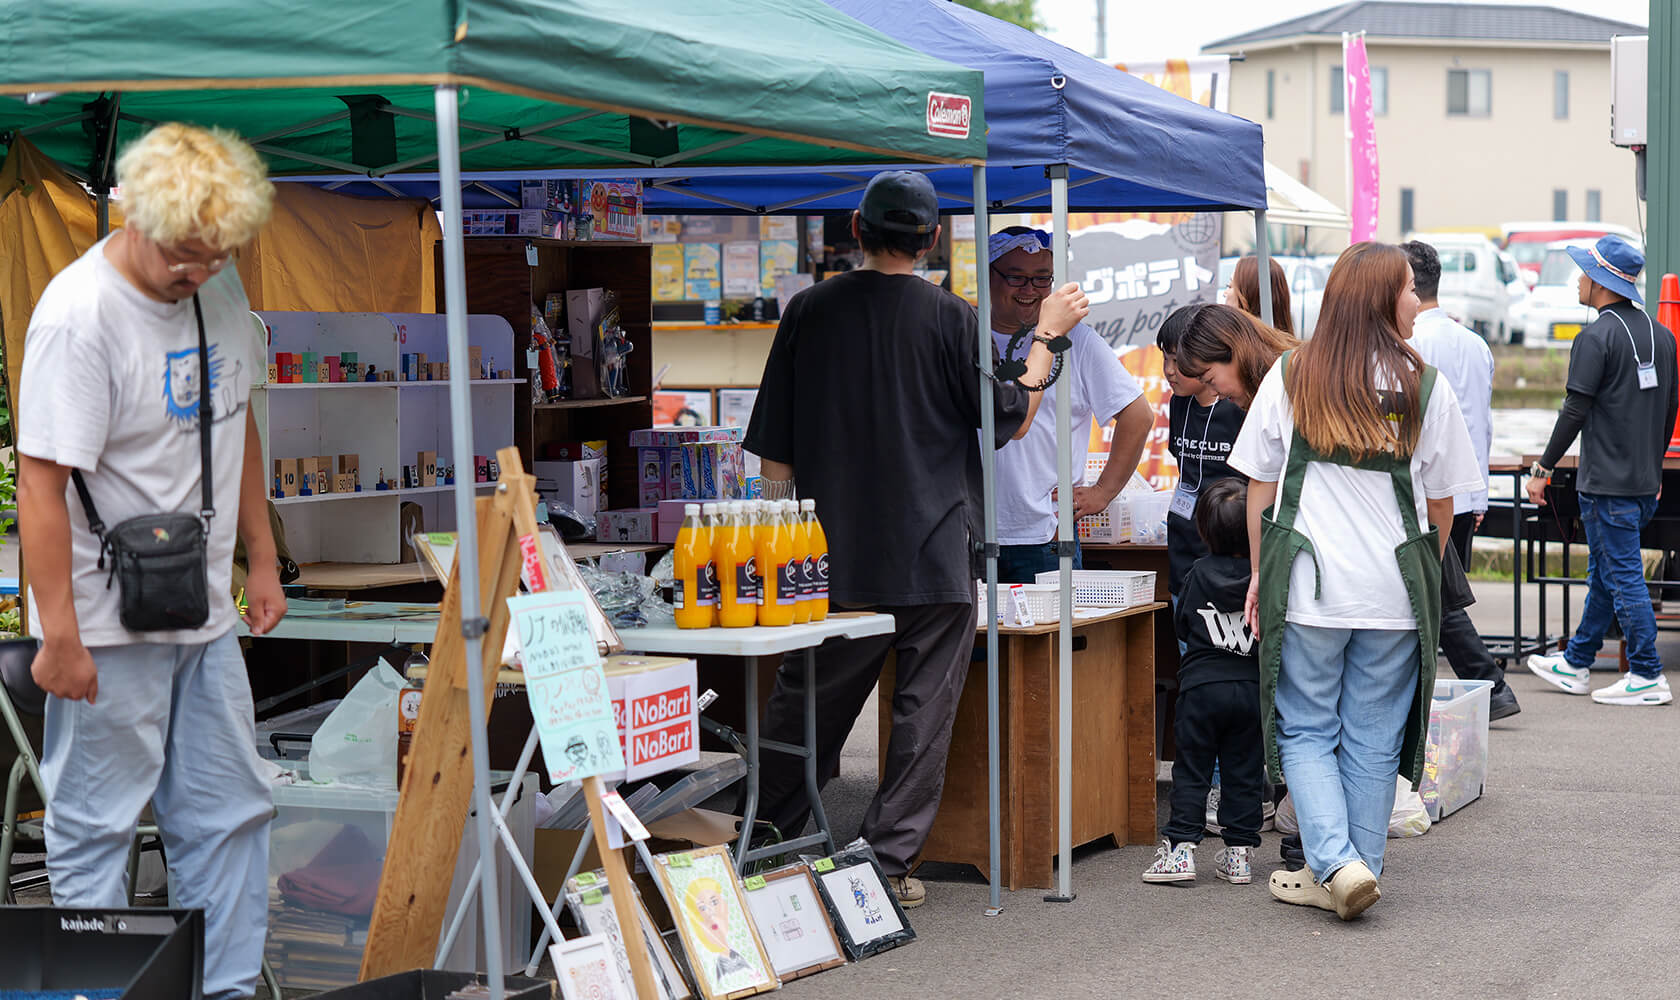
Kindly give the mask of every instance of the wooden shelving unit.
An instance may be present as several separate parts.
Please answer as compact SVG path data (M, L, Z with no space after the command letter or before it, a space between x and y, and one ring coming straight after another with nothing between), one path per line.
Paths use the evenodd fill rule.
M468 313L493 313L506 319L514 331L512 371L518 379L531 379L525 360L530 338L530 317L533 306L540 312L548 295L574 289L601 287L617 293L621 325L633 348L628 358L630 395L618 398L532 405L530 391L514 391L514 441L527 467L543 458L542 447L545 442L599 440L609 441L609 498L603 509L638 507L638 470L634 451L628 445L628 432L652 425L652 332L651 255L649 245L608 241L565 241L535 238L475 237L464 241ZM438 309L444 308L440 283Z

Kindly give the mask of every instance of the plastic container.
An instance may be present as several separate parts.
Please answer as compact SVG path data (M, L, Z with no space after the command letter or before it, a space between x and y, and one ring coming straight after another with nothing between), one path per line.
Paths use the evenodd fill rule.
M802 499L800 503L801 518L806 530L812 554L808 570L808 575L812 585L812 592L810 621L817 622L825 620L829 610L829 591L830 581L828 544L825 533L817 516L814 499Z
M716 564L720 589L718 601L718 622L723 628L750 627L757 623L758 580L752 529L741 501L731 501L718 531L714 533L713 558Z
M707 628L712 624L716 599L712 584L716 578L709 532L701 522L701 504L686 504L684 510L684 517L674 550L674 620L679 629Z
M1058 622L1060 618L1060 586L1055 583L1038 583L1014 585L999 583L998 594L1000 610L998 620L1000 624L1015 626L1021 624L1015 620L1010 592L1013 586L1019 586L1026 598L1028 610L1034 625ZM985 582L978 583L977 619L983 622L987 608ZM1076 599L1074 607L1079 607Z
M1073 602L1075 607L1126 608L1150 603L1154 600L1156 572L1150 571L1072 570ZM1035 584L1059 585L1059 570L1036 574Z
M1140 545L1165 545L1167 541L1167 517L1173 494L1170 490L1135 494L1128 498L1130 514L1130 542Z
M1423 778L1419 791L1432 822L1438 821L1463 807L1480 796L1484 788L1488 758L1489 704L1493 682L1480 680L1436 679L1431 708Z
M304 783L273 786L276 813L270 831L269 884L269 931L265 953L282 987L318 991L353 985L358 979L372 903L382 872L398 798L396 789ZM503 851L496 861L502 911L505 968L520 968L527 959L532 906L524 886ZM521 797L512 808L507 823L529 862L534 836L536 775L526 774ZM454 968L484 968L484 963L476 907L444 964ZM447 910L452 916L479 853L470 846L459 851ZM475 844L471 811L462 832L462 844ZM502 772L492 775L499 791L511 775Z
M1132 519L1129 497L1123 495L1116 498L1103 510L1079 519L1076 526L1078 539L1085 542L1109 544L1126 543L1132 541Z

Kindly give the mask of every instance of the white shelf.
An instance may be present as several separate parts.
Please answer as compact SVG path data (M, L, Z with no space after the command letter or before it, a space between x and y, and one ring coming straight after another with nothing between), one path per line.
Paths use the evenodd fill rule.
M271 390L322 390L422 388L447 388L450 384L446 379L437 381L393 382L286 383L262 383L259 387ZM526 380L521 378L511 379L477 379L469 380L470 386L510 385L524 384Z
M450 492L456 489L456 485L443 485L439 486L390 490L365 489L360 492L318 494L297 497L269 498L275 506L316 502L348 501L372 498L393 497ZM491 489L498 485L496 482L474 483L474 489Z

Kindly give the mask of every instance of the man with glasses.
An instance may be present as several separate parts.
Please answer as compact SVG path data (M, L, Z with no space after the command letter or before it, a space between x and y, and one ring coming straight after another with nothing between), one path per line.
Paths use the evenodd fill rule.
M48 695L42 770L49 795L45 832L54 900L61 907L124 907L128 850L142 811L150 802L165 845L175 905L206 914L204 995L210 999L252 995L266 937L268 836L273 797L255 755L253 701L237 639L230 583L236 530L249 556L246 619L255 635L268 631L285 611L268 514L260 442L248 404L251 384L266 364L266 347L229 256L267 223L275 191L255 150L231 134L172 123L157 127L123 151L116 166L128 224L94 246L52 279L30 319L19 391L18 518L30 588L30 632L43 640L31 672ZM141 515L201 512L201 402L209 394L211 507L205 538L209 618L197 629L136 632L124 626L108 560L70 481L77 472L101 521L110 526ZM208 380L201 375L200 336L206 346Z
M1032 423L1025 436L998 451L997 519L1000 545L999 580L1006 583L1032 583L1038 573L1058 569L1057 538L1057 392L1071 391L1071 452L1075 519L1103 511L1135 472L1155 417L1137 382L1120 362L1114 350L1092 328L1081 322L1068 333L1072 341L1063 372L1042 397L1043 416ZM1014 336L1039 324L1041 308L1054 280L1050 233L1015 225L989 237L991 324L999 353L1022 358L1032 339ZM1084 477L1093 417L1104 426L1113 425L1108 460L1096 484L1085 486ZM1073 567L1080 568L1082 560L1076 550Z

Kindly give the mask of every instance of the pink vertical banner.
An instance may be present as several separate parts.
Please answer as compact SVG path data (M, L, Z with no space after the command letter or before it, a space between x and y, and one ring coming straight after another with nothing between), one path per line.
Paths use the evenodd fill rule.
M1349 210L1352 226L1352 242L1372 240L1376 236L1379 207L1379 167L1369 63L1363 36L1353 36L1345 45L1344 55L1351 191Z

